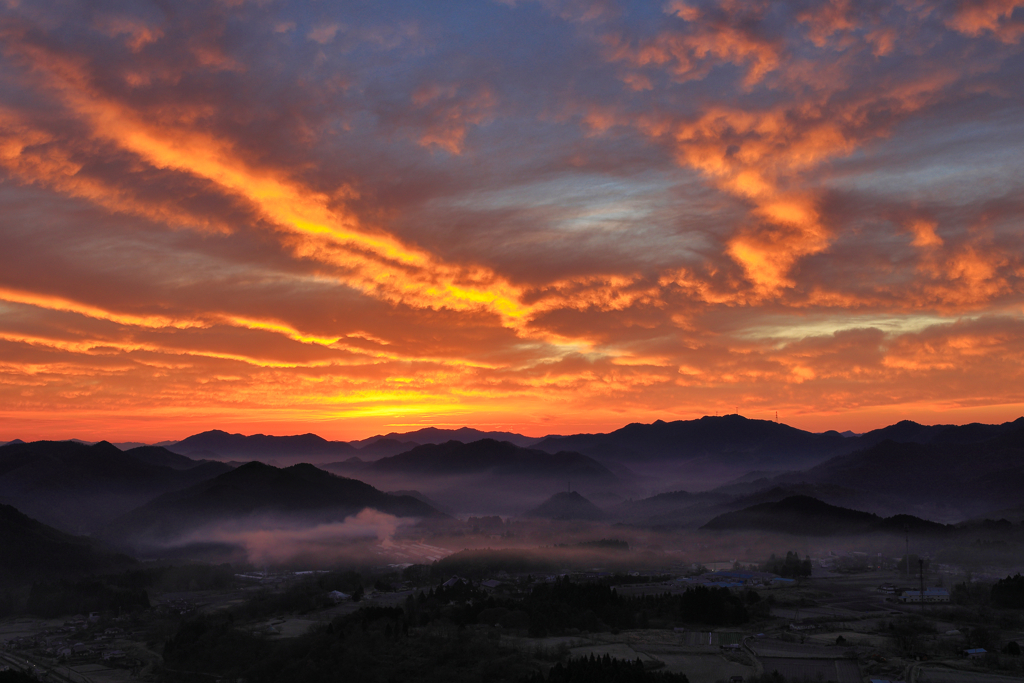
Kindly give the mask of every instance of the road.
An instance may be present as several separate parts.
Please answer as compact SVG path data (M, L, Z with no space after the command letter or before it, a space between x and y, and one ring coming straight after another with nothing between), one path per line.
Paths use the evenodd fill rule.
M66 667L56 667L35 661L27 656L3 651L0 655L0 661L49 683L94 683L91 679Z

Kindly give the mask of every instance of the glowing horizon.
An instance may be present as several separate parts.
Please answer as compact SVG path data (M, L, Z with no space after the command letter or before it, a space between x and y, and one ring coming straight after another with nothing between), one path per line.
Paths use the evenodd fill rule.
M612 431L626 424L734 413L816 431L868 431L905 418L924 423L1006 422L1024 414L1024 193L1024 1L906 2L871 8L844 1L785 3L499 0L432 7L397 0L368 7L210 1L166 9L153 3L7 2L0 14L0 439L173 440L208 429L350 440L428 426L466 426L532 435Z

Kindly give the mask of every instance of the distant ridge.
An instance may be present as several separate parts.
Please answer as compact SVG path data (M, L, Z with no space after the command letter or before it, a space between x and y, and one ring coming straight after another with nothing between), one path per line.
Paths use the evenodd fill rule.
M233 434L220 430L211 430L185 438L168 448L172 451L184 455L199 454L209 457L214 453L222 460L240 460L285 459L304 462L315 461L355 455L357 451L353 446L341 441L328 441L315 434L308 434L289 436L272 436L261 434L251 435Z
M362 449L379 441L385 439L402 442L414 442L418 444L440 444L454 440L466 443L487 439L509 442L521 447L528 447L542 440L545 437L530 437L515 433L500 431L483 431L468 427L463 427L456 429L448 429L432 427L428 427L414 431L402 433L391 432L385 435L378 435L365 439L348 442L353 446Z
M578 453L562 452L552 454L538 450L519 447L509 442L500 442L490 438L468 443L452 441L441 444L424 444L404 453L381 459L366 466L369 471L384 473L411 473L436 476L485 473L503 476L556 477L564 479L572 478L609 483L617 481L616 476L604 466L592 458Z
M627 463L666 462L681 463L698 460L709 460L712 464L742 466L754 469L766 464L775 469L794 469L819 462L830 456L851 451L851 440L834 431L819 434L804 431L772 421L748 419L737 414L718 417L706 416L696 420L667 422L659 420L651 424L634 423L607 434L583 434L560 437L548 437L537 443L536 448L550 452L561 450L575 451L597 458Z

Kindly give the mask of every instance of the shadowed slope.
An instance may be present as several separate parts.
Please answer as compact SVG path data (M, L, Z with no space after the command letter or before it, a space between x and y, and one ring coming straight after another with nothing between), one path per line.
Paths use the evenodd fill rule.
M780 501L765 503L717 516L700 528L708 530L766 531L799 535L846 535L879 532L901 533L906 525L916 533L940 533L949 530L946 526L908 515L882 518L875 514L831 505L807 496L790 496Z
M90 445L72 441L42 441L0 446L0 501L14 505L34 518L66 530L84 532L95 530L115 517L163 493L186 487L230 470L230 466L220 463L196 463L183 470L180 457L156 447L146 447L138 458L133 451L123 452L105 441ZM175 461L176 468L152 463Z
M606 518L606 513L578 493L574 492L560 492L555 494L539 506L524 513L523 517L534 518L540 518L558 520L577 520L598 521Z
M105 550L92 540L67 534L33 519L8 505L0 505L0 586L9 582L31 579L36 580L44 577L77 575L123 567L135 563L131 558Z
M338 521L365 508L370 508L400 517L440 518L445 516L425 503L410 496L397 496L386 494L363 482L334 475L308 464L301 464L281 469L254 461L215 478L183 490L164 495L118 519L103 531L103 536L112 539L123 539L129 542L171 540L219 524L230 522L237 523L274 516L285 518L301 518L311 523Z

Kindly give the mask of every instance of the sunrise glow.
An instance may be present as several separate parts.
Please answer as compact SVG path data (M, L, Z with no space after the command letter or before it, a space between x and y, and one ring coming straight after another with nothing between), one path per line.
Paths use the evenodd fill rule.
M816 430L868 430L905 418L927 423L1002 422L1024 415L1024 2L767 3L502 0L460 3L367 3L230 2L101 4L12 1L0 14L0 440L60 438L159 441L210 429L351 439L429 426L509 430L532 435L608 431L630 423L735 413Z

